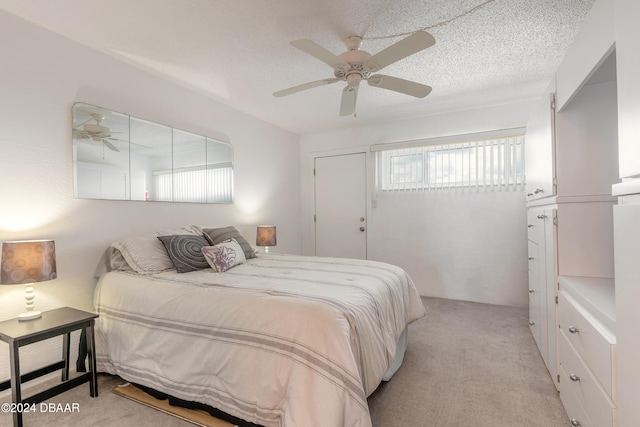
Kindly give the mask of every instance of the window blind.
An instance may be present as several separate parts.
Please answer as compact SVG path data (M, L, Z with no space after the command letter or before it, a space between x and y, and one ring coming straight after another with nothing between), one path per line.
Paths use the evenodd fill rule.
M170 171L155 171L154 176L158 201L190 202L199 203L233 203L233 168L227 164L177 169Z
M371 150L376 152L376 193L394 191L436 191L465 189L476 191L523 191L525 182L524 157L524 135L521 129L519 133L512 130L492 138L461 141L465 136L458 136L458 142L454 142L456 137L447 137L446 143L434 143L430 140L414 141L374 146ZM474 134L482 136L487 134Z

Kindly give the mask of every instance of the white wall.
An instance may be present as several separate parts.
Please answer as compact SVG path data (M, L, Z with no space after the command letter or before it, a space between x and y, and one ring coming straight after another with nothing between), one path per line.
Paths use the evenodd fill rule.
M523 192L480 194L456 191L427 194L408 206L396 196L386 196L378 200L376 208L368 207L367 249L369 258L393 263L404 268L412 278L421 295L515 306L528 306L527 248L525 196ZM313 254L315 245L313 160L314 156L364 151L372 144L478 132L524 126L536 102L524 102L515 104L492 106L481 109L453 112L372 126L305 135L301 139L302 230L303 254ZM373 155L367 157L369 171L373 170Z
M36 307L42 310L65 306L91 310L95 283L94 272L103 253L111 242L123 236L191 224L214 226L235 225L250 241L255 239L256 224L269 223L278 225L278 251L301 253L299 205L299 137L225 106L209 98L101 54L0 11L0 169L0 241L10 240L50 238L56 241L58 279L36 285ZM73 198L71 111L73 103L82 101L178 128L213 137L225 134L235 149L235 205L182 204L83 200ZM50 342L24 347L22 370L27 371L59 357L60 339ZM24 311L23 286L0 286L0 320L12 318ZM0 381L9 379L8 346L0 342Z

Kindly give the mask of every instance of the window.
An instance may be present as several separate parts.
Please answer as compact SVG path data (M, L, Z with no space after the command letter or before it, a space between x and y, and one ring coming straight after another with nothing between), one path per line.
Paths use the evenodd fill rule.
M424 169L423 162L423 156L416 154L401 154L401 155L390 156L390 179L393 184L404 183L419 182L423 182L423 173Z
M511 191L524 189L524 134L511 136L476 140L468 142L449 142L442 144L428 144L424 141L407 144L387 144L393 147L399 145L412 145L407 147L383 149L384 145L371 147L373 151L377 151L376 168L378 189L383 191L404 190L433 190L463 188L469 188L485 191Z

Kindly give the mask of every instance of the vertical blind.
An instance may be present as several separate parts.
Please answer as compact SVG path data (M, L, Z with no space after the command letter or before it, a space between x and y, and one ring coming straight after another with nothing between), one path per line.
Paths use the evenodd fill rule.
M456 142L450 142L456 137L449 137L446 143L434 143L428 140L394 144L383 144L371 147L376 153L376 190L381 191L425 191L467 189L475 191L523 191L525 183L524 158L524 134L512 131L497 137ZM464 134L460 139L470 137ZM482 133L474 136L484 136Z
M154 177L157 196L160 201L211 203L233 203L233 167L228 164L220 164L197 167L177 169L170 171L160 171L154 172Z

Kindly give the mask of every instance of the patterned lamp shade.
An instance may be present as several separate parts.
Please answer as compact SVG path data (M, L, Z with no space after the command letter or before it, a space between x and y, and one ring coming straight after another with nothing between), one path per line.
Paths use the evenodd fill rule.
M268 252L268 246L276 246L277 241L276 236L276 227L272 225L265 225L263 226L258 226L257 229L256 246L262 246L267 247L266 252Z
M55 242L51 240L41 240L37 241L25 241L3 242L2 247L2 261L0 275L0 283L5 284L21 284L41 282L51 280L57 277L56 267L55 246Z
M31 320L41 317L41 312L35 310L35 293L33 283L57 279L55 248L55 243L51 240L40 240L38 241L26 241L2 242L2 260L0 270L0 284L26 284L25 292L26 312L19 315L18 320Z

